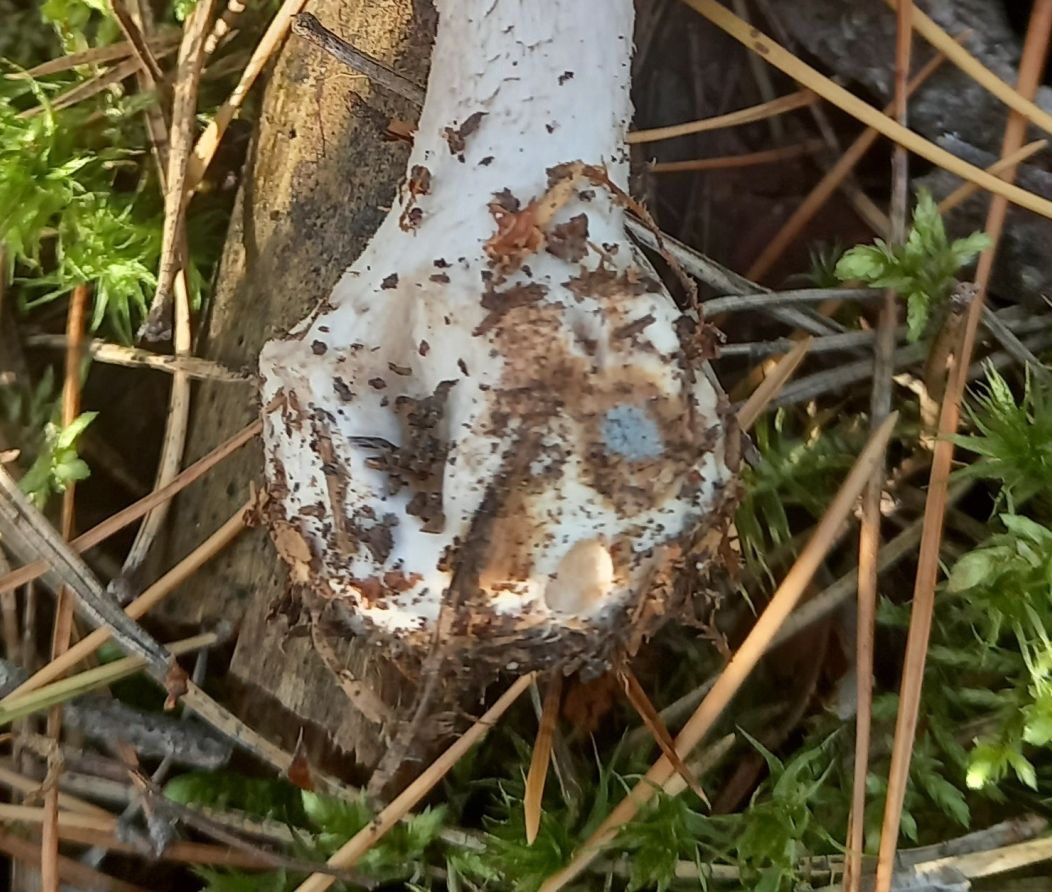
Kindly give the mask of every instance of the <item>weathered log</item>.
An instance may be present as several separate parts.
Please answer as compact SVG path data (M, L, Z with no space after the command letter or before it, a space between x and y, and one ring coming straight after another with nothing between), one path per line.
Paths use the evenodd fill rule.
M271 71L244 172L214 294L200 337L200 354L239 367L254 368L262 342L287 328L328 292L364 246L395 199L408 153L407 145L384 136L389 119L415 121L417 110L404 100L389 95L301 39L291 37ZM309 754L334 750L370 767L382 752L377 726L362 720L305 635L289 633L289 624L268 618L287 591L287 575L263 531L251 531L171 598L165 608L167 619L193 625L221 618L242 621L230 672L245 720L291 749L302 729ZM367 4L320 0L310 7L324 21L363 50L421 84L427 76L435 13L428 0L376 0ZM261 477L261 453L257 443L235 456L177 500L167 543L167 564L186 553L234 511ZM206 382L196 388L188 460L192 460L258 416L258 396L244 385ZM354 663L353 647L335 642L339 658Z

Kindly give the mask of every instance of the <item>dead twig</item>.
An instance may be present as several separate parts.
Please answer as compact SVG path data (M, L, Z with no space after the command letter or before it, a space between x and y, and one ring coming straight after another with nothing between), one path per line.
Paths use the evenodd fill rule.
M851 802L847 831L847 852L844 885L845 892L861 892L861 871L864 837L865 796L869 768L872 715L875 628L881 543L881 505L886 475L884 455L873 469L863 498L859 537L857 581L856 650L856 728ZM875 429L891 411L898 294L886 288L878 324L870 412L870 427ZM908 85L912 40L911 19L913 0L904 0L898 7L896 38L895 93L892 105L895 119L902 127L907 127ZM892 162L891 243L899 246L905 240L909 193L908 154L901 145L895 145Z
M239 371L226 367L215 361L193 356L160 354L141 348L127 346L96 339L89 339L82 346L86 355L99 362L135 368L147 368L172 374L181 373L192 379L231 383L258 383L256 376L246 371ZM64 349L67 343L66 336L41 333L27 335L24 339L25 346Z
M138 334L151 340L167 340L173 331L171 293L178 266L186 260L179 256L182 245L183 222L186 203L186 187L188 160L192 149L198 87L203 63L203 47L215 0L199 0L186 20L178 57L169 143L168 167L165 180L165 203L161 254L158 267L156 288L147 319Z

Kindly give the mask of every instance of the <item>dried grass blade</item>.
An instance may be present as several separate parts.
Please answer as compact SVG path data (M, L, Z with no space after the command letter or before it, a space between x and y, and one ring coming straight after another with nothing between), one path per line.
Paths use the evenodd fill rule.
M551 674L543 703L538 730L533 748L525 786L524 807L526 842L531 846L539 833L543 807L542 802L546 779L549 771L553 741L556 728L562 691L562 674L557 670Z
M835 538L838 530L853 510L858 497L890 439L897 417L895 412L872 435L797 560L787 574L747 637L677 737L676 748L681 757L686 757L710 729L768 647L770 642L809 584ZM670 761L662 757L611 812L589 839L581 845L569 864L544 882L539 892L556 892L579 875L598 855L617 833L674 775Z

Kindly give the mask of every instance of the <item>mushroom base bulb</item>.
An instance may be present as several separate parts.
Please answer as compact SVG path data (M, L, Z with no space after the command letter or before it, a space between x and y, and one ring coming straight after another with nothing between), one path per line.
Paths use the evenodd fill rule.
M683 609L713 561L736 499L737 431L726 401L706 373L699 349L700 326L681 312L623 227L632 0L612 0L602 17L578 2L554 0L542 17L516 0L442 1L428 94L401 194L373 240L325 301L287 336L268 342L262 353L263 401L279 405L264 417L270 529L294 581L331 604L353 630L385 646L425 653L439 636L458 645L466 665L481 661L518 670L553 665L601 670Z

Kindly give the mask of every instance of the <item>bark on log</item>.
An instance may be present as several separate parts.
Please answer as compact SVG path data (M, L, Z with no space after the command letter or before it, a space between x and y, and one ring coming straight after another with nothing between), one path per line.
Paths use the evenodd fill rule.
M301 318L333 285L362 249L393 200L407 161L407 146L383 137L389 118L415 121L417 110L295 37L290 38L277 60L264 95L258 128L249 152L209 314L202 327L199 354L236 367L254 367L263 342ZM303 729L308 755L343 754L369 769L382 753L376 726L360 718L305 636L288 636L289 626L280 619L267 619L286 590L286 574L263 530L250 531L167 602L165 619L194 626L222 618L242 623L230 670L240 714L258 730L290 749ZM435 15L429 0L374 0L368 4L315 0L310 11L345 39L418 83L425 83ZM175 504L164 560L167 566L188 552L242 504L251 484L261 481L261 454L257 441L186 492ZM255 389L237 384L205 382L196 389L187 461L191 461L258 416ZM383 680L392 703L399 700L397 677ZM339 656L354 665L356 657L348 645Z

